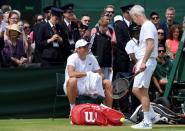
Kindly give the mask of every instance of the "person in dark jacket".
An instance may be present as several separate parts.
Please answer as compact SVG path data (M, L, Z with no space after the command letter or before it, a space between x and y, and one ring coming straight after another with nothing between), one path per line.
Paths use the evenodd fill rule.
M64 38L63 42L65 50L64 54L64 56L65 54L64 59L67 60L67 57L74 52L75 46L75 42L80 39L80 34L78 28L78 26L76 22L72 21L74 18L74 10L73 12L74 5L72 4L67 4L63 6L59 9L62 9L64 11L63 15L63 19L61 23L62 28L64 31L64 35L63 39Z
M115 24L115 30L117 42L117 50L115 62L115 67L116 71L114 72L117 72L128 73L129 69L129 66L130 62L129 57L125 50L125 47L128 41L130 40L129 27L131 24L131 18L129 14L129 12L130 8L134 5L129 5L121 7L123 14L123 21L117 21Z
M60 17L62 13L62 10L58 8L54 8L54 6L51 10L51 17L48 22L45 23L41 25L38 31L38 38L37 36L38 48L43 52L40 52L41 60L41 65L45 67L55 66L63 64L63 56L62 52L63 46L62 48L63 40L63 33L61 29L62 29L58 23Z

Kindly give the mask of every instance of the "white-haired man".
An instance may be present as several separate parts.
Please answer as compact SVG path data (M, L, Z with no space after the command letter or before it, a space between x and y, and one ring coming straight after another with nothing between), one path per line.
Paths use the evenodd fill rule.
M143 121L138 124L131 126L132 128L137 129L152 129L152 123L154 123L159 120L159 115L155 113L153 109L150 105L150 101L148 93L149 86L151 79L151 77L155 69L157 62L156 63L156 58L158 55L158 48L157 44L158 42L157 31L155 25L150 21L146 18L145 11L143 7L139 5L136 5L131 8L130 12L129 12L135 23L142 26L141 29L139 39L139 43L138 48L139 52L135 52L136 57L138 62L136 63L135 68L135 73L141 72L135 77L132 91L134 94L140 101L141 102L144 114L144 118Z
M92 72L94 73L98 73L99 75L97 76L102 76L101 70L97 60L96 59L92 54L89 54L89 43L83 39L81 39L76 42L75 47L76 53L74 53L68 57L67 62L65 73L65 77L64 90L68 97L71 110L75 105L75 103L77 95L89 95L87 96L93 95L93 90L92 92L88 92L90 87L87 87L90 85L86 83L88 82L91 83L91 82L95 82L95 79L94 81L90 78L86 79L88 77L88 73ZM109 80L103 79L100 84L102 84L100 86L96 85L95 85L97 89L97 94L102 95L100 96L105 97L105 104L110 107L112 106L112 98L110 95L111 92L112 94L112 88L111 83ZM104 93L100 91L104 89ZM85 81L88 80L91 79L91 81ZM103 89L102 87L103 84Z

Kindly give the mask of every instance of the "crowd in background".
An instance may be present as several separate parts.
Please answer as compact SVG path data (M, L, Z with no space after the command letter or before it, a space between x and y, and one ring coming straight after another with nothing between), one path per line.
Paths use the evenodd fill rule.
M103 9L98 22L92 29L90 29L91 17L87 14L82 14L81 18L77 18L74 11L75 6L72 4L68 4L60 7L49 6L43 9L44 14L37 14L33 17L34 22L32 26L30 21L22 20L20 11L12 9L9 5L2 5L0 12L0 63L2 68L9 67L25 67L29 65L33 65L33 63L42 67L46 67L63 66L66 62L68 56L75 52L75 42L82 38L90 42L90 53L93 53L96 57L103 72L107 79L112 80L118 77L132 74L132 68L137 60L132 53L128 53L125 48L128 42L134 38L135 44L139 44L139 39L137 34L133 34L135 30L139 34L139 26L135 25L130 17L129 10L133 5L124 6L120 8L123 14L115 16L114 5L108 5ZM172 65L177 53L182 33L185 28L185 17L182 23L176 22L175 15L175 9L172 7L167 7L165 14L165 20L160 20L160 16L158 12L151 12L150 17L151 22L155 25L158 32L158 57L157 59L158 63L156 69L152 78L157 90L159 94L163 94L165 85L168 81L169 72L172 67ZM137 50L134 46L133 48Z

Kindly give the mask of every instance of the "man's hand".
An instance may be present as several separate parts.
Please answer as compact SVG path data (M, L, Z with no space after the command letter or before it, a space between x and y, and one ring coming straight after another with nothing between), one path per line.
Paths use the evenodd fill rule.
M141 72L145 70L146 68L146 64L142 62L140 66L139 72Z

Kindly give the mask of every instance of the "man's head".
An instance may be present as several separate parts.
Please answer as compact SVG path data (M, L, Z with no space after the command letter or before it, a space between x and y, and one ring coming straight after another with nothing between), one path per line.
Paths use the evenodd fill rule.
M119 21L123 21L123 17L120 15L116 15L114 18L114 23L118 22Z
M172 7L168 7L166 10L166 19L167 23L172 24L173 24L173 22L175 18L175 9Z
M158 28L157 30L158 34L158 40L160 41L164 39L165 39L165 33L163 29L162 28Z
M63 6L59 9L62 9L64 11L63 15L66 20L71 21L74 19L74 14L73 7L74 9L74 4L67 4Z
M91 21L91 19L89 15L84 15L81 17L81 21L83 25L89 26L89 25Z
M112 5L107 5L104 9L104 11L107 15L108 13L111 20L114 15L114 6Z
M129 28L130 33L131 37L133 37L138 40L139 38L140 31L141 27L135 24L132 24Z
M59 18L60 18L63 12L62 10L58 8L52 7L51 10L51 15L50 22L55 25L56 24L59 22Z
M50 5L50 6L45 7L43 10L45 19L48 20L50 19L51 15L51 8L55 6Z
M138 25L142 25L145 19L146 19L145 12L144 8L140 5L136 5L134 6L133 6L129 12L134 22Z
M164 58L166 50L164 45L160 44L158 46L158 57L160 58Z
M159 19L160 21L159 16L160 15L156 12L152 12L150 15L150 19L153 24L155 25L159 24Z
M121 11L122 9L123 17L129 21L131 21L131 17L129 13L130 9L135 5L132 4L130 5L120 7Z
M77 41L75 45L75 49L77 53L81 59L85 59L87 54L89 53L89 44L86 40L82 39L81 39Z

